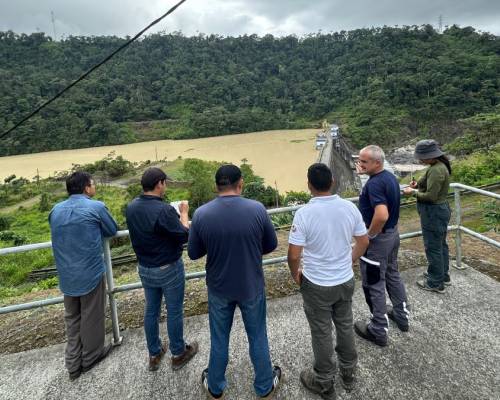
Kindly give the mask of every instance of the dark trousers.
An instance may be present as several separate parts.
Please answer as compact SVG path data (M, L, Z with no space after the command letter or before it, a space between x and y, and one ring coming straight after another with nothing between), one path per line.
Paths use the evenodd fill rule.
M304 277L300 289L303 299L303 307L311 330L312 344L314 356L314 363L313 367L317 382L323 390L327 391L333 386L336 369L336 363L333 355L332 320L336 330L336 344L335 348L341 369L352 370L357 364L357 354L355 346L353 327L352 300L355 285L354 278L340 285L328 287L316 285Z
M67 369L70 373L76 371L82 367L86 367L90 365L102 354L105 340L105 315L106 289L104 275L99 284L89 293L83 296L75 297L64 295L65 319L67 342L65 353L65 364Z
M383 338L387 337L388 329L389 325L388 322L386 302L386 289L393 306L393 314L397 321L402 324L408 324L407 298L404 284L402 281L398 268L397 258L400 242L398 229L394 228L380 234L370 242L368 249L364 256L365 260L360 260L360 265L363 288L366 300L372 314L371 320L368 326L369 331L377 337Z
M420 216L422 229L423 238L428 265L428 278L427 282L430 287L442 287L445 280L449 280L449 251L446 239L447 235L447 228L451 215L451 211L447 203L439 204L434 204L418 203L417 208Z

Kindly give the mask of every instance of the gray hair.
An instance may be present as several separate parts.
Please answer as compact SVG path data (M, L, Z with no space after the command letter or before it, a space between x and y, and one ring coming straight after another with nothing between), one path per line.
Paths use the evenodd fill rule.
M378 161L379 161L383 164L384 164L385 158L385 154L383 150L379 146L375 145L369 145L365 147L360 151L369 151L372 159Z

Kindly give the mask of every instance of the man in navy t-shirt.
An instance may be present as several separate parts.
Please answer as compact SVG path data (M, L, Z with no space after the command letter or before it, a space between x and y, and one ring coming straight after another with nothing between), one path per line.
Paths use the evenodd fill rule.
M368 231L370 243L365 256L361 258L360 265L364 294L372 315L370 322L356 321L354 328L356 333L364 339L371 341L380 346L386 346L388 337L388 317L395 321L400 330L407 331L409 326L408 321L407 298L405 288L398 270L397 258L400 241L397 223L399 218L400 196L399 184L394 175L384 169L385 154L379 146L370 145L360 151L357 167L358 173L370 176L362 191L359 200L359 208ZM385 291L386 288L394 308L387 313Z
M277 239L274 228L262 203L241 197L243 181L240 169L233 165L223 165L217 171L215 179L219 196L196 210L192 219L188 245L188 256L194 260L207 255L206 264L206 281L208 289L208 299L211 345L209 364L202 374L202 384L210 398L222 398L226 385L225 372L228 361L228 352L230 333L236 304L240 308L250 346L250 354L255 373L254 388L258 396L268 399L272 397L279 383L281 376L281 369L277 366L272 366L269 351L266 322L266 301L262 263L262 255L272 252L277 246Z

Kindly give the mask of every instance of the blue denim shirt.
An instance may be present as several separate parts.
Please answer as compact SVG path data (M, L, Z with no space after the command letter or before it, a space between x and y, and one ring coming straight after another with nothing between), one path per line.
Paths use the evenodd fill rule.
M105 269L103 255L103 237L111 237L117 233L117 224L109 213L104 203L94 200L83 194L72 195L66 200L55 205L49 215L49 222L51 230L53 252L59 276L59 285L62 292L68 296L82 296L92 291L100 281Z

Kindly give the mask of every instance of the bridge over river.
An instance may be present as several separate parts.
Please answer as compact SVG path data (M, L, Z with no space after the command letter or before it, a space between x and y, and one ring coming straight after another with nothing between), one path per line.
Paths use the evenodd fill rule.
M500 283L471 268L452 272L453 284L444 295L419 290L414 283L424 269L420 266L403 272L412 309L410 331L402 334L391 322L389 346L381 348L356 338L359 355L357 388L348 394L336 383L338 398L354 400L379 399L395 400L408 399L498 400L500 396ZM123 344L115 348L111 355L92 370L75 381L69 381L63 359L64 344L13 354L0 356L0 399L84 399L88 400L117 399L204 399L200 384L201 371L206 367L209 353L209 331L207 314L185 319L185 332L188 339L200 341L200 353L184 369L175 372L170 369L166 357L157 373L147 372L145 340L142 328L123 332ZM285 379L276 398L286 400L320 399L305 390L299 382L300 370L311 365L312 357L309 328L303 312L300 294L268 302L268 330L273 361L283 368ZM237 312L230 347L230 361L227 373L228 380L227 399L256 399L252 389L253 371L248 354L247 342L241 318ZM358 285L353 300L354 318L366 317L368 312L361 289Z
M318 156L318 162L325 164L330 167L334 174L334 192L341 193L348 190L356 190L360 188L361 183L355 171L355 167L352 155L356 153L344 139L340 136L333 138L328 134L326 136L327 140L325 145L322 147Z

